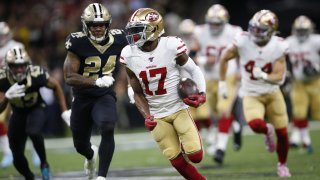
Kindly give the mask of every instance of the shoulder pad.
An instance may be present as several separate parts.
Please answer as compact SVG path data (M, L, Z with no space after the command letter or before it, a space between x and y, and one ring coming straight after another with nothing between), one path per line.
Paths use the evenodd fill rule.
M44 70L41 66L35 65L31 65L29 66L30 74L32 77L37 77L41 75L46 75L47 78L49 75L46 70Z
M80 41L85 38L87 38L86 34L84 34L84 33L80 31L80 32L71 33L66 39L66 41L65 46L67 50L73 49L73 47L78 45L78 41Z

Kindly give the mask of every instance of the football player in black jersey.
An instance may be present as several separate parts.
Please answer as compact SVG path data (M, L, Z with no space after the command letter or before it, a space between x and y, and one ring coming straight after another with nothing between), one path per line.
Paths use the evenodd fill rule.
M82 24L83 28L82 32L71 33L67 38L66 42L67 56L64 63L64 76L66 83L72 87L74 94L74 99L72 103L71 122L71 127L74 144L77 151L86 158L84 167L89 179L93 179L95 172L95 162L99 152L99 158L98 179L101 180L105 179L111 162L115 146L114 137L114 129L117 118L116 109L116 98L113 86L114 80L119 69L119 59L122 48L128 44L123 30L115 29L110 29L111 17L106 7L98 3L92 3L85 8L81 17ZM96 145L91 145L90 139L93 123L97 126L101 135L101 142L98 150Z
M25 49L21 47L16 47L11 49L6 53L5 60L5 66L0 69L0 113L5 109L7 104L10 103L12 110L12 114L9 121L8 134L10 147L13 155L13 162L15 167L27 180L31 180L35 179L34 175L30 169L24 153L27 137L31 139L35 149L40 158L41 164L40 166L43 180L50 179L49 165L47 161L45 148L44 139L41 133L42 128L45 123L45 111L44 113L45 104L39 92L40 87L47 87L53 90L58 100L64 121L68 121L68 113L65 100L64 93L58 81L50 77L48 73L44 69L39 66L31 65L31 61Z

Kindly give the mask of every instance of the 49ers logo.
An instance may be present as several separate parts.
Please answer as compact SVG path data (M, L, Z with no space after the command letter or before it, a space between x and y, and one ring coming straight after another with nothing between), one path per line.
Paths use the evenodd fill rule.
M159 19L159 15L157 13L153 12L149 13L146 15L146 20L150 22L157 21Z

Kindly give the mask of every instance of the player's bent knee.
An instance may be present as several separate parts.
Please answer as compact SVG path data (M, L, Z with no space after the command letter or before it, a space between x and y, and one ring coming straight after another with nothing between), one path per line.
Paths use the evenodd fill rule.
M194 153L188 154L187 155L188 159L192 162L194 163L198 163L202 161L203 157L203 151L201 150Z
M85 144L80 141L74 141L74 146L76 150L79 154L85 155L87 151L86 148L86 144Z
M100 128L101 134L107 133L108 135L109 133L114 131L115 125L116 124L110 123L106 124L100 125L99 130Z
M263 132L263 128L264 128L266 123L261 119L254 119L250 121L249 120L248 124L253 131L257 133L259 133Z

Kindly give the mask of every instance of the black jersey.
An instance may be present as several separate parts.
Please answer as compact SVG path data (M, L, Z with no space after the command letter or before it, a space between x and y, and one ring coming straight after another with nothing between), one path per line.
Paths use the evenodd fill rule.
M38 105L45 105L45 104L39 92L39 89L47 85L49 77L49 75L46 70L45 71L42 67L33 65L29 65L26 78L21 82L18 83L20 84L24 84L26 88L25 92L25 96L19 98L15 98L11 100L10 101L10 105L12 106L13 110L26 109L34 107ZM9 72L10 71L6 68L4 67L0 69L0 91L5 92L15 83L16 83Z
M104 45L100 45L92 41L82 32L71 33L67 38L66 43L66 49L71 52L77 55L80 61L80 65L78 73L85 77L92 78L96 79L105 75L112 75L116 79L118 69L120 65L118 61L121 53L121 50L128 44L124 34L123 30L117 29L111 29L109 33L108 42ZM91 87L73 87L73 91L75 96L79 95L86 96L96 97L101 96L107 93L114 94L113 86L106 88L102 88L93 86Z

